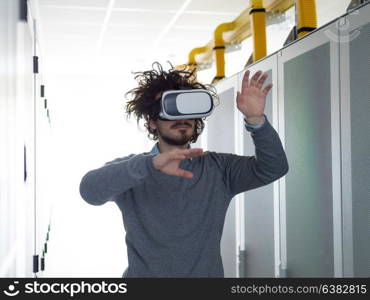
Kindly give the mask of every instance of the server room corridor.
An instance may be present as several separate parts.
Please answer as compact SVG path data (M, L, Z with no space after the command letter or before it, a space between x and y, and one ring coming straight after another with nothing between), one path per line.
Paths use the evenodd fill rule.
M289 163L289 172L258 188L235 194L227 209L220 245L224 277L370 277L370 163L369 159L370 139L370 50L370 2L365 0L306 0L306 7L301 0L158 0L0 0L0 59L1 63L0 98L0 277L120 277L129 265L126 229L119 207L112 200L102 205L91 205L81 197L80 182L88 171L100 168L117 158L150 151L157 142L148 138L148 132L141 122L139 128L135 119L126 119L126 92L138 86L134 73L151 69L155 61L165 68L195 70L197 80L203 84L211 84L216 88L218 102L205 123L204 131L191 148L248 156L255 156L254 135L247 131L236 99L247 69L253 74L260 70L269 75L266 84L274 84L267 96L264 114L280 138Z

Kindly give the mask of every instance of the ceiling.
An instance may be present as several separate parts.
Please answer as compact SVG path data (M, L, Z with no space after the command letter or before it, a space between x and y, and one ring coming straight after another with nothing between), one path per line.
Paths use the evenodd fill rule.
M212 38L213 31L218 24L231 21L247 7L248 1L244 0L229 0L225 1L205 0L163 0L159 1L145 0L38 0L39 21L43 43L42 47L48 62L59 69L67 67L61 60L68 57L68 65L78 66L91 65L91 59L105 65L115 66L115 69L130 68L157 60L169 60L175 64L186 63L188 54L192 48L202 46Z
M175 64L187 63L188 54L193 48L202 46L212 39L214 29L221 23L231 21L249 6L249 0L162 0L158 1L148 0L31 0L36 7L38 17L37 20L40 31L42 51L46 62L47 73L83 73L100 72L121 75L129 70L142 69L143 65L150 66L153 61L165 62L168 60ZM327 17L332 18L344 12L343 8L347 6L349 0L317 0L318 15L319 21Z

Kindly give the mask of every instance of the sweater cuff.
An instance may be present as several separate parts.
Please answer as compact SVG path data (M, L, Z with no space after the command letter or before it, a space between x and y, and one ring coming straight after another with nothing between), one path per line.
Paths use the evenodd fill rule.
M247 130L249 131L253 131L260 128L264 125L265 125L266 121L266 116L264 113L264 118L262 124L256 125L249 124L246 120L245 116L244 119L244 124Z

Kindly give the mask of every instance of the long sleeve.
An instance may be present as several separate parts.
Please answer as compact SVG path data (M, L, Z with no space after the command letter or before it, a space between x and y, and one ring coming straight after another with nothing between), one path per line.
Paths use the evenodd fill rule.
M112 201L114 196L123 193L136 186L141 184L149 174L149 168L154 168L152 160L154 154L132 154L126 157L115 159L114 161L106 163L103 167L89 171L82 178L79 189L80 194L85 201L93 205L102 205L108 201Z
M244 124L247 129L247 130L252 129L252 130L255 129L261 128L264 124L266 120L266 118L264 114L264 119L262 123L263 124L255 125L249 124L246 120L245 116L244 119Z
M242 156L234 154L220 154L221 160L220 164L224 174L224 179L227 187L232 196L256 188L266 185L278 179L286 174L289 168L287 158L280 139L277 133L270 123L265 114L265 121L262 126L257 129L245 127L251 134L255 147L255 156Z

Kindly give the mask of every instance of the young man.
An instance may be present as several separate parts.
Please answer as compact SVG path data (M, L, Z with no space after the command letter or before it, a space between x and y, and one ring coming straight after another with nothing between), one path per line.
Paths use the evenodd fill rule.
M267 119L264 113L266 97L273 84L262 87L268 75L258 71L249 79L249 70L244 75L241 91L237 93L236 106L244 116L245 129L250 131L255 145L256 156L242 156L226 153L220 153L190 148L190 143L195 142L205 126L202 119L166 120L159 118L161 96L164 91L182 89L207 89L215 97L214 87L196 82L192 73L171 69L166 73L158 63L158 70L152 70L140 73L134 78L139 79L139 86L127 93L133 95L133 99L127 102L126 109L129 117L133 112L138 120L145 119L150 138L158 141L151 151L116 159L97 169L89 171L81 180L80 193L83 199L93 205L100 205L113 200L121 210L124 223L129 266L124 273L123 277L225 277L220 252L220 244L227 208L233 197L239 193L269 184L288 173L288 162L278 135Z

